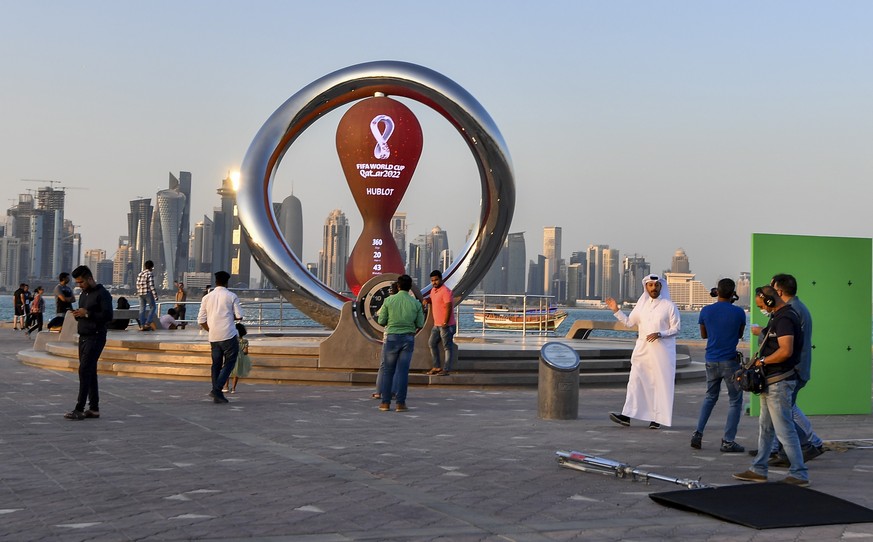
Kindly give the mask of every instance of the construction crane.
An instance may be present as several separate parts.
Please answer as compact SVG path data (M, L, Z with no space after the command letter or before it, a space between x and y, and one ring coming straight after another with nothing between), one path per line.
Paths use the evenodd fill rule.
M23 182L37 182L47 184L53 189L55 184L59 184L62 182L60 181L51 180L31 179L19 179Z
M60 185L61 181L50 180L28 179L21 179L22 182L35 182L44 183L48 184L50 188L55 189L55 184ZM86 187L64 186L57 186L58 189L63 190L74 189L85 190L89 189Z

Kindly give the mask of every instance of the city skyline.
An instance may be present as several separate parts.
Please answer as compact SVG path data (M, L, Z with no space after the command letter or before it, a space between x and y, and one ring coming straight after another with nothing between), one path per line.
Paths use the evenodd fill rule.
M655 270L665 269L678 246L686 250L700 279L707 284L749 270L752 232L867 238L873 231L863 218L873 194L873 159L865 143L873 139L873 38L868 31L873 5L852 0L834 5L814 2L636 4L557 1L540 7L512 1L499 4L446 1L439 7L389 1L378 6L349 5L328 14L317 4L262 1L258 10L241 3L194 0L180 4L161 0L138 6L97 1L77 6L61 2L15 3L6 6L0 70L7 84L0 87L0 198L9 201L32 186L20 179L48 179L68 188L66 217L85 240L82 248L112 250L126 226L127 202L153 192L169 170L192 172L191 224L212 216L215 186L239 165L255 133L277 107L310 82L343 67L374 60L402 60L435 69L467 89L494 119L512 156L518 200L510 232L539 232L544 225L561 225L565 250L579 251L594 242L646 255ZM400 211L408 213L408 239L438 224L456 249L479 216L479 176L469 150L449 122L425 106L410 103L425 133L422 156ZM345 209L353 232L361 229L333 144L342 108L322 117L303 133L286 154L272 185L273 202L293 193L306 207L302 261L316 262L322 218L335 208ZM490 29L485 47L470 48L468 39L446 39L446 27L456 36L479 37L485 20ZM389 41L362 38L365 28L390 28ZM298 24L288 33L289 21L317 21L325 24ZM319 55L292 55L315 46Z
M148 258L154 261L160 289L172 289L175 280L181 280L186 272L214 272L212 253L231 263L220 267L233 270L233 276L248 277L250 286L258 283L257 274L241 273L240 257L249 257L240 245L239 225L230 178L225 178L216 192L218 205L213 208L213 220L205 216L190 229L185 193L190 192L192 179L189 172L182 171L178 178L170 172L169 189L157 190L155 206L147 196L130 201L127 235L117 236L119 242L114 251L88 246L85 240L80 250L82 263L87 263L90 253L103 253L103 259L115 262L116 271L110 275L115 286L127 285ZM626 270L619 269L621 252L606 245L589 245L585 252L572 250L569 259L564 256L561 239L563 228L559 226L544 226L543 233L542 263L529 259L524 266L538 266L536 278L528 277L528 283L542 279L542 288L528 286L528 293L551 295L561 298L568 293L568 262L585 264L578 299L596 299L610 296L618 298L627 291ZM454 251L448 240L448 233L436 224L428 233L415 235L415 242L406 244L406 212L396 212L391 221L391 230L407 268L417 283L426 284L429 271L436 268L444 270L450 265ZM302 263L315 266L319 278L336 291L347 291L343 273L350 243L354 237L343 209L334 209L323 223L321 248L315 261ZM273 204L278 227L296 255L302 256L303 203L296 196L291 195ZM673 254L670 265L662 272L690 273L688 258L681 246ZM499 293L520 293L518 286L525 283L523 269L519 278L490 279L488 289L494 293L493 286L501 283L505 288ZM42 204L64 214L63 190L41 187L38 192L51 192L54 196L41 198ZM505 248L512 242L521 246L515 253L526 254L524 232L509 232ZM519 257L502 253L493 264L498 268L509 266L507 258L514 258L513 273L518 273ZM217 239L233 239L231 246L215 246L215 222L224 230ZM650 263L635 251L632 258L645 262L647 274ZM61 262L46 261L42 266L54 270ZM418 258L406 259L407 248L418 252ZM8 210L9 217L21 213L18 208ZM22 201L30 201L27 194L21 194ZM632 257L625 252L625 260Z

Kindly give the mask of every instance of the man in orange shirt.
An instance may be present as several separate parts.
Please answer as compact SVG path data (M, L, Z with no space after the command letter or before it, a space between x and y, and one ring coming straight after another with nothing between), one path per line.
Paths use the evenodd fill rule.
M429 296L425 302L430 304L433 317L434 326L428 341L432 356L432 368L427 374L443 376L449 375L457 350L456 346L453 340L456 330L456 324L453 307L453 292L443 283L442 274L439 270L435 270L430 273L430 278L432 287ZM445 361L441 365L439 346L441 341L445 352Z

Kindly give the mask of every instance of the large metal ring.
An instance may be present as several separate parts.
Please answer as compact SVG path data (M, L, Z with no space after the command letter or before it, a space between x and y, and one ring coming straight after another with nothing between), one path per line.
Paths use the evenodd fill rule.
M274 112L257 133L244 157L236 198L240 221L247 234L252 254L262 271L283 296L309 317L327 327L336 328L342 306L349 299L328 287L310 274L285 241L278 226L271 201L272 182L282 157L299 135L322 115L349 102L372 96L377 92L409 98L428 106L444 116L458 131L467 143L476 161L480 175L482 191L481 212L476 229L459 255L444 274L444 283L453 290L457 302L463 299L482 280L499 253L508 233L514 211L515 191L511 161L507 147L493 120L477 101L462 87L435 71L413 64L395 61L377 61L344 68L316 80L293 95ZM426 297L431 289L429 285L422 292Z

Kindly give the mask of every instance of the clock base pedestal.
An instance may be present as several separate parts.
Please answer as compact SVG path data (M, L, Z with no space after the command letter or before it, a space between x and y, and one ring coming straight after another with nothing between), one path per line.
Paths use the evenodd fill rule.
M320 344L318 368L329 368L378 370L381 360L382 343L366 337L357 326L353 315L352 302L347 302L342 306L339 322L334 332ZM410 367L411 370L428 370L431 366L431 357L427 342L433 325L432 318L428 310L425 326L416 336L413 357Z

